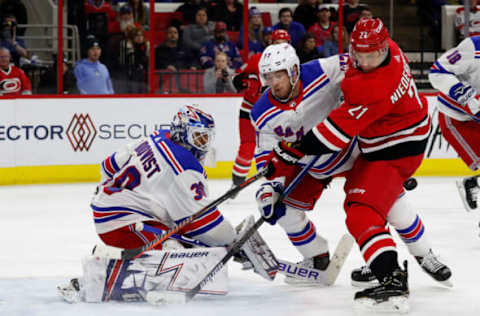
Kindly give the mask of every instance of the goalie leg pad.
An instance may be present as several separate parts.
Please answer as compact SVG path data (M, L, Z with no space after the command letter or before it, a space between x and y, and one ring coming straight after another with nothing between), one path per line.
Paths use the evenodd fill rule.
M167 291L187 292L196 285L201 278L226 254L226 249L222 247L210 248L180 249L147 252L141 257L134 260L119 260L92 255L83 259L83 276L80 291L81 300L88 302L99 302L112 300L121 301L145 301L148 292L152 291L156 292ZM199 294L206 294L225 295L228 291L228 273L226 265L205 288Z
M244 252L248 259L253 264L254 272L269 280L273 280L278 270L279 264L273 253L262 237L257 230L245 243L241 248ZM254 218L252 214L239 225L237 240L241 238L248 230L248 229L254 225Z

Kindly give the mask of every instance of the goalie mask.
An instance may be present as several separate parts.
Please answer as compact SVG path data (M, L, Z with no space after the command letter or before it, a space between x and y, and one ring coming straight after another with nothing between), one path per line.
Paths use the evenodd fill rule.
M188 149L201 162L209 149L213 141L215 134L215 124L212 116L209 114L193 106L186 105L186 106L181 107L174 117L170 127L170 135L172 140Z
M286 71L290 80L290 84L292 85L291 91L289 97L285 99L279 99L283 102L288 100L293 92L294 88L300 77L300 62L295 50L290 44L285 43L281 44L275 44L267 47L262 54L259 64L260 80L263 86L269 86L268 79L269 74L279 71L284 70ZM297 69L298 74L295 79L295 69Z

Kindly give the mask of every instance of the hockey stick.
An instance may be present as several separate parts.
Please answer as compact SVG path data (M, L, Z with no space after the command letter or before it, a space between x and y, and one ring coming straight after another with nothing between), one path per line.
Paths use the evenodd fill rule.
M284 260L276 259L279 263L279 268L278 272L287 276L289 276L298 280L297 284L319 284L327 286L330 286L334 284L343 266L345 261L349 254L354 243L353 239L349 234L344 234L338 243L334 253L326 270L320 270L303 266Z
M233 255L240 251L245 242L252 236L265 221L261 216L248 231L238 240L231 245L227 253L205 276L198 284L186 293L186 302L190 301L201 290L223 267ZM312 159L292 181L285 190L280 197L278 201L280 202L290 194L291 192L306 174L309 170L316 162L320 156L314 156Z
M217 206L242 190L249 185L262 177L266 175L267 171L265 167L255 175L249 178L245 181L237 186L233 187L221 196L204 207L189 217L185 219L176 226L171 229L143 246L138 248L121 250L120 256L122 260L131 260L135 259L139 257L144 253L152 249L166 240L184 228L198 218L211 209Z

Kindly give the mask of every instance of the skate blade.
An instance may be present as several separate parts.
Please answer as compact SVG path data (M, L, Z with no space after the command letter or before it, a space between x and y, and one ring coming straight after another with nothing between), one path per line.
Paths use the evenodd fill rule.
M351 280L351 285L358 288L366 289L378 286L379 284L378 280L375 279L375 280L364 282L362 282Z
M145 300L149 303L156 306L168 305L169 304L185 304L186 302L186 297L185 293L181 292L165 291L148 291L145 297Z
M468 204L466 200L466 192L463 183L463 181L459 180L455 182L460 195L460 198L467 212L471 212L473 210Z
M369 298L365 298L354 300L354 310L361 313L394 313L405 314L409 312L410 308L408 300L408 297L402 296L388 298L390 299L384 302L378 303L374 300Z
M324 282L326 281L312 281L300 279L292 277L285 277L283 282L291 286L306 287L327 287L330 286Z
M453 288L453 284L450 280L450 279L442 281L437 281L436 279L436 281L442 285L449 288Z

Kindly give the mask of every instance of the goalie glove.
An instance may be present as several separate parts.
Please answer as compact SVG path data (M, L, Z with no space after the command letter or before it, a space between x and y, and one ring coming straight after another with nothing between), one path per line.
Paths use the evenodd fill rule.
M272 225L275 225L278 220L285 215L286 209L285 204L278 202L278 200L283 191L283 184L279 182L275 181L273 182L267 182L261 185L256 194L256 198L259 210L261 215L266 221Z
M266 177L269 181L279 177L284 177L287 179L291 179L295 171L295 165L305 154L294 148L284 141L281 141L274 147L272 152L269 157L266 165L268 169L267 172Z

